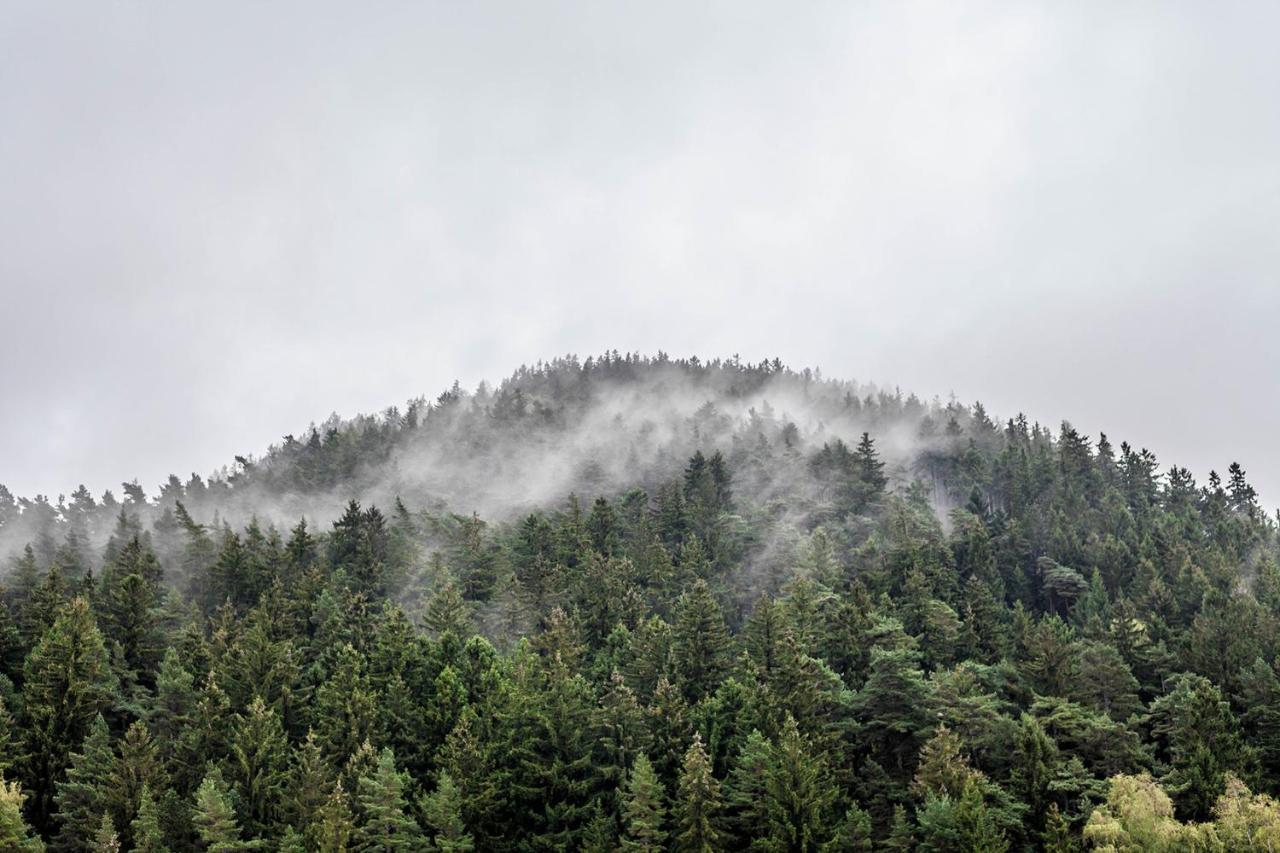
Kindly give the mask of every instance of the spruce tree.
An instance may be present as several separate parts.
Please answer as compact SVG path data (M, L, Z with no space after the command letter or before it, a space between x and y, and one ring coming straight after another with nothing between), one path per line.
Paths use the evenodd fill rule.
M681 597L677 605L675 622L672 634L674 659L678 683L686 698L693 704L713 692L727 671L730 643L729 635L719 606L705 581L698 579Z
M34 794L32 811L38 825L45 825L52 810L55 785L62 780L71 753L83 740L97 716L109 708L115 694L116 682L102 637L95 624L87 602L78 597L68 604L35 646L26 662L23 695L28 721L28 752L31 757L31 777L40 781Z
M721 834L717 826L721 805L719 784L711 774L710 760L703 746L700 735L695 734L693 742L686 753L679 781L675 812L677 830L673 847L680 853L711 853L721 848Z
M228 774L228 780L237 789L248 829L255 834L265 833L276 824L282 809L287 778L288 745L279 718L260 698L255 698L244 714L235 715Z
M92 840L100 827L102 816L107 809L110 785L115 763L108 728L100 714L94 721L79 751L71 755L71 763L64 780L58 783L55 796L56 812L53 820L57 830L52 846L54 851L72 851L84 849Z
M724 823L735 844L744 849L756 841L768 836L768 804L766 789L770 781L773 759L772 744L757 730L753 729L748 735L733 763L732 768L724 786L725 812Z
M0 850L9 851L13 853L42 853L44 845L31 831L25 822L22 813L25 796L16 782L7 782L0 777Z
M318 815L318 819L309 830L313 846L317 853L347 853L354 829L354 824L346 793L339 778Z
M627 793L622 813L623 823L622 849L639 853L658 853L666 849L665 842L668 834L665 828L666 813L665 792L647 757L642 754L636 759L627 783Z
M104 813L100 819L97 831L95 833L91 847L92 853L121 853L121 844L113 823L109 815Z
M233 805L231 789L223 779L221 772L215 769L207 774L196 792L195 799L196 808L193 821L204 850L210 853L240 853L261 848L262 844L243 840L241 829Z
M355 798L358 817L352 840L352 849L361 853L380 851L419 850L425 841L417 824L406 812L404 793L407 777L396 770L393 753L385 747L379 754L376 769L372 775L364 775L359 779Z
M448 772L442 770L438 775L436 789L422 799L421 808L423 818L430 829L430 842L432 850L441 853L470 853L475 847L472 836L467 832L463 818L462 793Z
M169 853L169 848L165 842L160 823L159 812L149 786L144 786L141 793L136 816L132 822L131 829L133 840L133 853Z
M767 830L774 847L792 853L816 853L829 836L828 809L838 794L826 776L822 756L813 753L799 731L795 719L789 715L772 751L765 784Z

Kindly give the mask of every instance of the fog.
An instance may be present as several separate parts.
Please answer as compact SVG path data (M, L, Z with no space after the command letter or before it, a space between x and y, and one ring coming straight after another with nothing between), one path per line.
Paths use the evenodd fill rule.
M460 380L468 389L544 357L615 349L783 360L921 395L983 400L991 410L1127 439L1204 476L1239 459L1270 507L1280 494L1280 395L1274 393L1280 205L1280 72L1273 44L1280 8L1262 4L807 4L536 4L220 4L215 7L0 2L0 294L0 481L17 494L59 496L84 482L95 495L137 477L151 495L170 473L209 472L328 415L370 412ZM536 495L564 479L559 455L505 476Z

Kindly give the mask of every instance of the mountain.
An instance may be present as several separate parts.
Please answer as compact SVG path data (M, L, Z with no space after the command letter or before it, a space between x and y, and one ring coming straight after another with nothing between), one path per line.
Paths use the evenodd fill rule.
M0 611L0 772L21 785L0 790L0 840L29 831L67 850L113 834L124 848L188 850L259 843L274 849L420 849L740 849L752 841L766 850L1143 848L1152 837L1224 849L1280 826L1280 809L1267 795L1280 787L1280 541L1239 464L1203 485L1144 450L1014 418L998 424L980 405L926 400L781 365L611 354L523 367L501 383L310 428L211 476L172 477L153 494L135 482L97 499L81 485L68 499L16 499L0 486L0 552L9 555Z

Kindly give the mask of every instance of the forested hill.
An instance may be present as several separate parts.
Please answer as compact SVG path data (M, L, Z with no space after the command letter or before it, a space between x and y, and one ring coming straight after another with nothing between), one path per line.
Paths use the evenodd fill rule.
M989 416L982 407L923 400L765 364L610 355L525 367L501 384L309 429L212 477L170 478L154 495L135 483L97 499L83 486L65 500L16 499L0 487L0 549L10 554L0 600L0 850L565 850L1244 850L1280 845L1279 543L1239 464L1204 484L1126 444Z

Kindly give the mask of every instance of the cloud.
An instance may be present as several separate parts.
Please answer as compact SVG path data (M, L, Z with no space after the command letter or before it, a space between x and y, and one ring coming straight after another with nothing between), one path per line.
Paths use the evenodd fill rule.
M782 358L836 375L970 399L1151 446L1162 458L1206 472L1239 457L1271 503L1280 490L1272 433L1280 411L1267 382L1280 348L1271 332L1278 253L1269 224L1280 219L1280 119L1272 100L1280 76L1270 38L1280 13L1267 7L858 4L544 4L514 8L451 4L223 4L216 8L10 3L0 27L0 291L6 352L0 359L0 480L26 495L207 470L337 411L373 411L413 395L507 374L515 365L567 351L634 350Z

